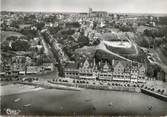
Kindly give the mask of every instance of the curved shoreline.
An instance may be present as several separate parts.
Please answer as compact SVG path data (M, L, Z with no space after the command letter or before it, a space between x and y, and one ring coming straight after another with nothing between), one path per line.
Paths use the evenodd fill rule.
M139 93L143 93L150 96L157 98L164 101L167 101L167 96L159 94L156 94L158 93L152 91L146 90L140 87L132 87L114 86L106 86L104 85L100 86L96 85L78 84L61 83L49 81L47 84L39 84L23 82L18 82L16 83L3 86L0 86L1 90L0 96L5 96L14 94L18 94L26 92L38 91L42 89L51 89L66 90L79 91L83 89L101 90L116 91Z
M44 89L41 87L36 88L36 87L32 85L30 87L30 85L16 84L8 84L10 85L0 86L0 98L2 96L6 96L10 95L23 93L27 92L38 91Z

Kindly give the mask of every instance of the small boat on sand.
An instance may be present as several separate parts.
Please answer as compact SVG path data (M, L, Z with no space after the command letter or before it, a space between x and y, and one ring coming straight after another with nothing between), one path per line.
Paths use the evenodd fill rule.
M28 107L32 105L31 104L28 104L24 105L24 107Z
M152 110L152 106L148 106L148 108L147 106L148 110Z
M112 102L110 102L108 106L112 106Z
M92 109L95 111L96 109L96 107L94 105Z
M92 100L91 99L87 99L84 101L88 102Z
M21 100L21 98L18 98L13 101L16 102L17 102Z

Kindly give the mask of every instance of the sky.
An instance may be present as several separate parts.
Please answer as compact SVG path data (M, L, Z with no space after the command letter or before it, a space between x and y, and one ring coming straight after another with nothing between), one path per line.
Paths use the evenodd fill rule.
M166 15L167 11L167 0L0 0L1 2L1 10L10 11L31 11L50 12L88 12L88 8L93 8L93 10L100 10L115 13L165 13Z

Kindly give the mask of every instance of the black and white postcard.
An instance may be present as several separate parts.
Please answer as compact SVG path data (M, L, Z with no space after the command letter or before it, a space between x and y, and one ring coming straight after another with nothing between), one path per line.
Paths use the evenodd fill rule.
M0 107L1 111L0 116L167 116L167 0L1 0L0 15L0 94Z

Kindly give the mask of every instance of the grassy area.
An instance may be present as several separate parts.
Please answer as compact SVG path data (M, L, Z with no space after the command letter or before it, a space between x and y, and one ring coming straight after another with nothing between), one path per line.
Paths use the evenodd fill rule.
M24 36L20 33L11 31L2 31L1 33L0 31L1 38L1 42L5 41L7 37L14 36L19 36L17 37Z
M76 54L88 56L92 58L95 54L96 50L96 47L94 46L85 46L83 47L75 50L75 52Z
M112 52L117 53L122 55L123 54L135 54L136 53L135 48L133 45L131 48L120 48L109 46L106 45L107 49L111 50Z

